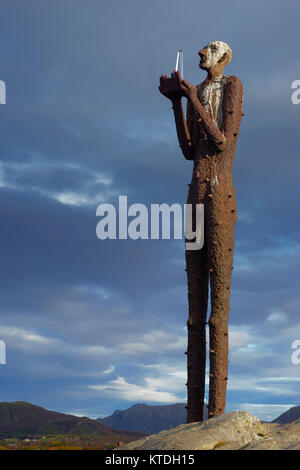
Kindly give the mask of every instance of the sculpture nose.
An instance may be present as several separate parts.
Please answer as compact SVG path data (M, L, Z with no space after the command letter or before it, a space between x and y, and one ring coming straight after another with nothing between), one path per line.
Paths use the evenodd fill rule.
M198 52L198 56L199 55L201 59L206 57L206 52L204 48Z

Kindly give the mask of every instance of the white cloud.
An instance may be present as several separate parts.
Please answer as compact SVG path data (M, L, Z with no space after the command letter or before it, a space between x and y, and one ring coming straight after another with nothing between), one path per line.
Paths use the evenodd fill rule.
M115 372L115 367L112 365L111 365L101 373L104 375L107 375L112 373Z
M33 191L57 201L64 205L83 206L94 204L96 205L111 199L111 197L118 194L118 192L107 188L99 192L98 187L99 184L109 187L113 182L112 177L106 173L98 172L92 173L89 168L76 164L66 162L54 163L48 161L40 155L39 157L24 163L16 163L0 162L0 187L5 187L19 191ZM42 171L45 173L47 169L55 170L66 169L80 171L85 178L82 182L81 191L64 190L59 192L48 189L43 184L39 184L23 187L18 179L38 171Z
M292 382L300 382L300 377L265 377L267 378L257 379L258 383L259 381L272 382L287 382L285 383Z
M243 403L238 404L232 404L230 407L230 411L237 411L241 410L243 411L247 411L257 417L261 420L267 421L271 421L273 420L296 404L263 404Z
M296 242L290 237L280 238L281 237L274 238L271 245L257 250L255 257L251 254L245 252L237 254L235 258L235 270L242 272L256 272L268 269L277 269L282 267L283 258L285 262L293 261L300 253L300 244Z
M187 380L187 373L186 362L179 363L181 364L171 365L162 363L152 364L139 364L140 368L154 371L157 377L147 378L148 382L159 388L164 388L170 391L185 393L185 383Z
M4 166L3 162L0 162L0 188L5 187L6 185L4 170Z
M186 335L181 335L169 332L167 333L161 330L154 330L141 336L140 341L127 342L120 345L119 348L120 352L124 354L130 354L135 355L143 353L158 353L170 351L184 351L186 347L187 341Z
M229 329L229 342L230 350L233 350L247 346L250 343L254 341L254 339L252 335L251 335L249 331L249 327L245 326L231 326Z
M95 182L98 183L106 185L109 185L113 183L113 181L112 177L99 172L95 174Z
M94 346L84 346L80 348L82 352L82 353L86 353L92 355L102 355L109 354L112 352L111 348L109 348L102 346L96 345Z
M261 361L262 357L268 358L269 362L271 357L275 360L277 356L273 349L274 345L274 338L266 337L261 336L260 332L256 328L246 325L242 325L244 326L230 327L229 332L230 356L231 362L237 365L242 363L247 364L256 360Z
M0 326L0 337L6 341L8 350L18 350L28 354L61 354L65 355L96 356L94 357L108 355L112 353L112 349L99 345L92 346L83 344L79 345L64 341L59 338L44 336L33 331L20 328L13 326ZM94 375L99 375L99 373L95 371ZM110 366L109 372L110 371L113 366Z
M133 402L137 401L150 402L173 403L177 401L182 401L172 393L158 390L158 384L151 379L145 377L145 386L139 385L126 382L124 378L119 376L117 379L112 380L106 384L90 385L88 387L93 390L102 392L107 395L126 400Z
M29 330L13 326L0 326L0 337L5 340L8 353L11 351L19 351L23 354L33 355L36 357L52 354L65 353L67 346L65 343L58 338L42 335L32 330Z
M64 192L51 194L49 195L61 203L65 205L83 206L91 204L98 204L106 200L104 194L100 194L100 193L92 196L87 194L72 192L66 192L68 191Z
M258 378L252 375L229 374L228 386L228 390L241 391L253 392L264 393L268 396L289 396L296 395L298 392L295 386L294 390L290 385L287 389L283 382L281 386L273 384L276 382L281 382L275 379L271 382L268 377L262 377ZM291 379L290 382L294 382Z
M175 366L163 363L151 364L139 364L139 367L146 369L149 369L156 370L165 374L172 375L177 377L184 378L186 377L186 363L184 362L185 363L175 365Z
M273 324L280 324L284 323L288 320L288 316L284 311L280 310L277 310L273 312L267 317L266 321Z
M2 337L6 338L6 337L15 339L14 345L17 345L19 340L23 341L45 345L53 345L57 343L57 339L53 338L46 337L27 330L11 326L0 326L0 332Z
M65 414L74 416L79 417L87 417L91 419L96 419L100 417L98 414L95 414L91 415L90 411L86 411L81 409L73 409L69 410L64 409L61 411L60 412Z

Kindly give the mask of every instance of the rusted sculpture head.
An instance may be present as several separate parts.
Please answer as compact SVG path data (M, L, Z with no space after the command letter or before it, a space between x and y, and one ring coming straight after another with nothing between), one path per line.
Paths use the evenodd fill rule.
M212 41L206 46L198 52L200 59L199 67L204 70L210 71L215 70L221 73L226 65L231 61L232 55L232 51L230 47L225 43L221 41Z

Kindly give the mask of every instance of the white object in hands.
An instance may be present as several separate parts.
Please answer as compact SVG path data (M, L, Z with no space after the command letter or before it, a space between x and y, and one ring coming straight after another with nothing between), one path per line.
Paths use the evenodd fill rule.
M177 53L175 69L175 71L179 71L182 78L183 78L183 52L182 50L178 50Z

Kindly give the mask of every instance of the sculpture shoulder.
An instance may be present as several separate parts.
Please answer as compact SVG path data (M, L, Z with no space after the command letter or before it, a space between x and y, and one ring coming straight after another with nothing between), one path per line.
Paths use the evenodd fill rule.
M243 86L241 80L237 77L233 75L231 76L223 76L224 81L223 82L225 86L228 90L230 90L243 93ZM205 81L204 81L196 85L197 93L198 97L201 96L202 91L205 87Z
M241 92L239 93L243 93L243 85L241 81L238 77L231 75L233 76L227 76L226 79L226 88L229 90L237 92L235 93Z

